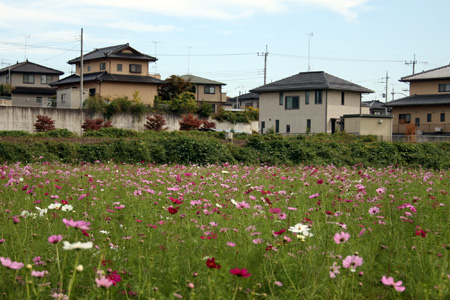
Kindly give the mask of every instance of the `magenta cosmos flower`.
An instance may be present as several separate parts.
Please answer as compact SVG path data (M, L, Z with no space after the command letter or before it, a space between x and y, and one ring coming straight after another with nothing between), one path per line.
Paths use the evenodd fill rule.
M11 269L17 270L21 269L24 265L24 264L19 262L13 261L9 258L0 257L0 261L2 264L4 266Z
M341 233L336 233L333 238L336 243L336 244L345 243L350 238L350 234L342 231Z
M78 228L82 230L90 230L89 226L90 224L90 222L87 222L83 220L75 221L71 218L72 219L68 220L64 218L63 221L63 222L66 226L71 227Z
M248 273L248 270L244 268L243 269L235 268L236 269L232 269L231 268L230 273L239 277L250 277L251 275L251 273Z
M383 276L381 280L383 284L384 284L388 286L393 286L395 290L399 292L403 292L405 289L404 285L403 287L402 285L402 281L394 282L394 281L393 277L390 277L386 278L386 276Z
M48 238L48 242L52 244L55 244L59 242L63 239L63 237L60 233L59 235L53 235Z
M356 271L356 267L361 266L363 263L363 259L360 257L356 255L351 255L353 256L347 256L343 261L343 267L346 268L351 268L351 271L354 272Z

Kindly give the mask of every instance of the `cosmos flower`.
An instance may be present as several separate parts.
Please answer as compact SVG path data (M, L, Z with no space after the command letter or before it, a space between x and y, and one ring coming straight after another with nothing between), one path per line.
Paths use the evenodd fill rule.
M93 247L93 243L91 242L81 243L83 242L78 242L71 244L69 242L65 241L63 241L63 249L66 250L75 250L86 249L90 249Z
M393 277L390 277L386 278L386 276L383 276L381 280L383 284L389 286L393 286L395 290L399 292L403 292L405 289L404 285L403 287L402 285L402 281L394 282L394 281Z
M238 277L250 277L251 275L251 273L248 273L248 270L244 268L243 269L235 268L236 269L232 269L231 268L230 273Z
M340 232L342 233L336 233L333 238L336 243L336 244L345 243L350 238L350 234L345 232Z
M63 222L66 226L71 227L78 228L82 230L90 230L89 226L90 224L90 222L87 222L83 220L75 221L71 218L72 219L68 220L64 218L63 221Z
M340 274L339 270L340 268L340 266L335 262L334 261L332 266L330 266L330 273L329 271L330 278L335 278L337 274Z
M14 261L10 261L12 260L9 258L0 257L0 261L2 264L4 266L10 269L18 270L22 268L24 265L23 263Z
M111 281L107 278L102 276L102 277L94 279L97 285L97 287L102 288L103 288L107 289L113 285L113 281Z
M63 239L63 237L60 233L59 235L53 235L48 238L48 242L52 244L53 244L57 243Z
M356 267L361 266L363 263L363 259L360 257L356 255L351 255L353 256L347 256L343 261L343 267L346 268L350 268L352 272L354 272L356 271Z

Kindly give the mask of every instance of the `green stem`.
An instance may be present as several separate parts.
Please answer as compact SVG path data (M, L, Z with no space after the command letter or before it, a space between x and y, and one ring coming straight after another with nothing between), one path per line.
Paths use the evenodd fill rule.
M238 287L238 283L236 283L236 286L232 300L234 300L236 298Z
M75 280L76 274L76 268L78 264L78 260L79 256L78 250L75 251L77 251L76 256L75 264L74 266L73 275L70 281L68 289L68 298L69 300L71 299L70 295L71 297L72 288Z

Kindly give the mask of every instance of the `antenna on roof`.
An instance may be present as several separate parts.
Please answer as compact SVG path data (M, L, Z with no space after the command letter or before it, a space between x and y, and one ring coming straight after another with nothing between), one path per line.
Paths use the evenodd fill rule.
M310 62L310 40L312 36L313 38L313 32L309 33L305 33L308 35L308 72L311 71Z
M152 41L153 44L154 42L155 52L155 58L156 60L157 50L157 44L160 43L162 43L157 41ZM157 62L155 59L154 64L154 73L157 74Z

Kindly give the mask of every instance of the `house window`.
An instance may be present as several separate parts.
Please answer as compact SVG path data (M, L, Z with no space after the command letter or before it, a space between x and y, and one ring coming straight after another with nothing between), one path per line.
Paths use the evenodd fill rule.
M441 122L445 122L445 113L441 113L440 116L440 120Z
M311 130L311 119L307 119L306 126L307 133L308 132L312 131Z
M275 120L275 132L278 133L279 133L279 129L280 123L279 125L279 120Z
M341 92L341 105L345 105L345 92Z
M431 122L432 120L432 114L427 114L427 122Z
M117 71L122 72L123 65L121 64L117 64Z
M88 72L91 71L91 66L88 66L87 69Z
M42 104L42 97L36 97L36 103L41 104Z
M409 124L411 121L411 115L409 114L399 114L399 124Z
M91 88L90 90L89 88L89 96L95 96L96 90L95 88Z
M50 75L41 75L41 84L50 84L52 81L52 76Z
M211 104L211 106L213 113L216 113L216 104Z
M204 93L207 94L215 94L215 87L213 86L205 86L204 89Z
M299 109L299 97L297 96L293 97L289 96L286 97L285 105L285 109L288 110L295 109Z
M32 84L34 84L34 74L23 74L23 83Z
M66 96L68 95L64 94L61 94L61 103L66 103Z
M106 63L100 63L99 68L101 70L106 70Z
M439 84L439 92L450 92L450 84Z
M280 92L279 95L279 105L283 105L283 92Z
M130 64L130 73L140 73L142 72L141 68L142 70L142 66L137 64Z
M305 105L309 105L310 92L308 91L306 91L305 94Z
M420 118L415 118L415 126L420 126Z
M320 90L316 90L315 93L315 104L322 104L322 91Z
M286 125L286 133L290 133L290 125Z
M265 126L265 121L262 121L261 124L261 134L265 133L264 132Z

